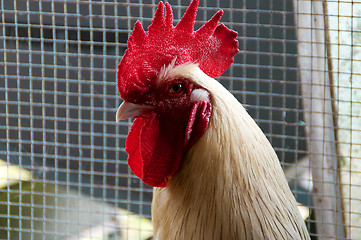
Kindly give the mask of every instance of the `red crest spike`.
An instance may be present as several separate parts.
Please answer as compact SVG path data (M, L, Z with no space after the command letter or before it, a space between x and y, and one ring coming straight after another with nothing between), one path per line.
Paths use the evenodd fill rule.
M199 0L193 0L190 5L187 9L186 12L179 22L176 27L176 30L185 32L192 33L194 29L194 25L196 16L197 10L199 4Z
M134 28L132 35L128 40L128 49L130 49L130 52L133 47L136 48L137 45L141 45L145 44L146 38L147 36L140 22L141 21L137 21Z
M210 36L213 32L217 26L223 14L223 12L224 11L220 10L212 17L210 21L206 22L200 29L196 31L196 37L198 37L202 38L202 36Z
M166 23L167 27L173 26L173 14L171 6L169 3L164 4L166 5Z
M159 2L158 7L156 11L151 25L149 26L148 31L149 36L152 35L160 37L159 36L164 29L163 29L165 24L164 15L164 6L163 2Z
M194 26L199 0L193 0L182 18L175 28L173 25L173 15L171 6L167 3L160 2L153 19L152 23L148 28L148 36L145 32L140 22L136 22L134 29L128 40L128 47L118 67L118 86L121 97L125 100L130 101L139 99L140 95L148 92L152 82L157 79L157 75L162 67L169 64L176 58L175 66L190 62L198 63L201 70L211 77L218 77L234 62L234 55L238 53L238 48L237 33L229 29L222 24L218 25L223 13L222 9L219 11L197 31L194 31ZM166 13L164 13L164 5L166 9Z

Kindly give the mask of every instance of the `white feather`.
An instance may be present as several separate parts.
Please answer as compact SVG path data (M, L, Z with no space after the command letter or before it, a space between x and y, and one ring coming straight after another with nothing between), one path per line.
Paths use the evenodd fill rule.
M164 80L169 78L170 72L173 68L174 70L174 65L176 61L176 59L175 57L169 65L164 65L159 72L158 77L158 82L160 82Z
M158 75L158 83L176 78L177 77L181 77L182 75L182 73L188 72L198 68L198 64L193 63L189 62L183 64L178 66L174 67L176 59L177 58L173 59L171 63L162 67Z

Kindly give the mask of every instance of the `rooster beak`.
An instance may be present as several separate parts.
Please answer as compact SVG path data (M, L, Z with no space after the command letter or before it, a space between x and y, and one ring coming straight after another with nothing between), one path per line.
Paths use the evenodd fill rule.
M131 102L126 102L124 101L119 107L116 114L116 121L118 122L132 117L136 117L142 115L144 111L149 110L150 110L154 107L144 105L129 103Z

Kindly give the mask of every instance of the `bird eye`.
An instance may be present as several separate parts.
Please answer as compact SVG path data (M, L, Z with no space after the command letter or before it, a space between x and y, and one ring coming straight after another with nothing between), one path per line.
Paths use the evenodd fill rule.
M172 85L170 89L170 92L173 94L178 94L182 92L183 90L183 85L181 83L177 83L173 85Z

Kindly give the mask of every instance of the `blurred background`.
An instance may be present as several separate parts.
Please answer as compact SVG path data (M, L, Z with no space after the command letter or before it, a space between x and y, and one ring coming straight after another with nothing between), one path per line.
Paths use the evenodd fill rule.
M140 20L145 28L149 27L158 2L153 0L127 1L106 0L88 1L48 0L0 0L0 239L147 239L152 236L150 218L152 190L131 173L127 165L127 155L124 150L126 137L132 121L115 122L116 109L121 103L116 84L117 66L126 48L126 42L136 20ZM351 180L361 178L361 143L360 138L361 102L357 55L359 50L361 23L358 15L358 3L330 1L326 4L315 5L308 0L305 7L296 0L223 0L201 0L196 23L197 29L221 8L225 12L221 22L238 33L240 53L236 56L234 64L218 79L245 107L265 133L277 153L292 190L302 207L307 224L313 239L325 239L315 225L323 220L315 215L312 176L313 170L309 160L312 153L312 108L303 102L316 97L308 87L321 84L326 95L317 95L318 102L330 107L331 126L320 125L322 129L330 128L334 136L323 135L323 141L333 145L334 171L335 195L331 196L337 206L343 205L342 209L330 209L341 216L341 222L332 223L341 226L343 238L356 239L361 233L360 209L352 207L361 204L361 183ZM175 23L179 21L190 1L170 0L174 13ZM322 72L321 83L304 83L304 75L311 71L311 81L314 72ZM302 37L317 36L323 36L315 41L322 46L321 56L314 56L317 46L313 46L314 38L306 39ZM321 17L323 26L314 25L312 16ZM323 68L313 69L319 59Z

